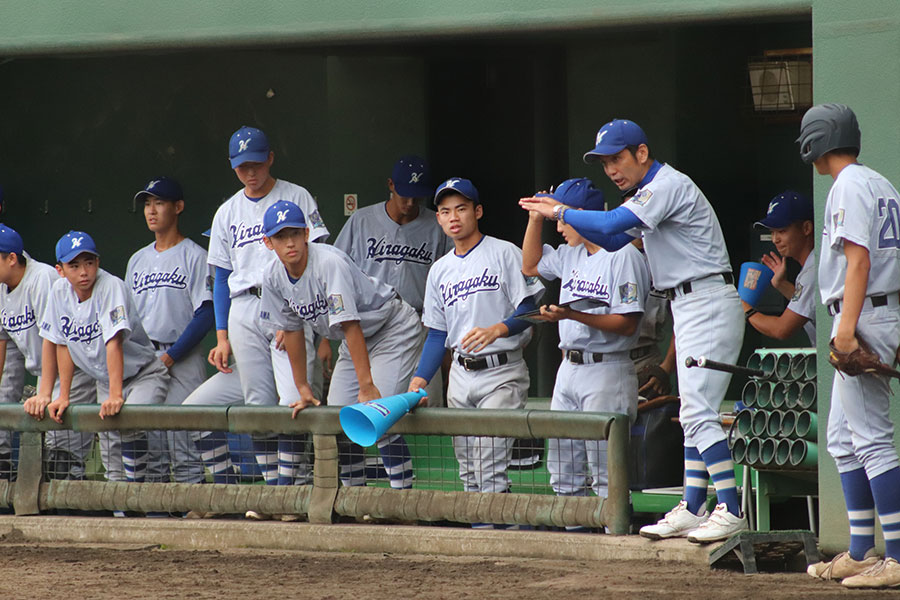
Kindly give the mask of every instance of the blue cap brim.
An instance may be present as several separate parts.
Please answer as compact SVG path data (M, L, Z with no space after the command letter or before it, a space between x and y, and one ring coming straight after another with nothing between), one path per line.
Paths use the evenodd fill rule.
M399 183L395 181L394 184L394 189L399 196L409 198L428 198L434 196L434 186L423 184L417 184Z
M99 254L94 251L77 248L72 250L67 254L57 259L59 263L66 263L70 262L77 257L82 254L90 254L99 257Z
M280 231L285 228L292 228L307 229L307 226L305 222L283 222L278 224L271 229L266 231L265 234L266 237L272 237Z
M583 159L584 162L590 164L599 161L602 156L611 156L617 154L626 148L626 145L597 145L594 149L584 154Z
M258 152L245 152L234 158L229 159L232 168L236 168L242 164L248 162L256 162L260 163L268 161L270 151L265 151L261 152L257 151Z

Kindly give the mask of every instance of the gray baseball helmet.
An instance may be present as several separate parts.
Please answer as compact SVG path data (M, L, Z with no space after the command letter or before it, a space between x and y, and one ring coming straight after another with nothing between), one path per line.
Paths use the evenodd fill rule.
M861 148L861 134L856 116L848 106L836 103L828 103L810 107L802 118L800 136L796 141L800 144L800 156L805 163L810 164L829 151L841 148L852 148L859 152Z

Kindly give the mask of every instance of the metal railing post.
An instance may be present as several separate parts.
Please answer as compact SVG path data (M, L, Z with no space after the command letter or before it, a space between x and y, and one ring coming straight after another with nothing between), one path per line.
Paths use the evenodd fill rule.
M22 432L20 436L17 478L14 488L13 501L16 516L40 514L39 501L40 484L43 475L42 470L43 447L42 432Z
M336 435L327 435L313 434L313 441L315 456L314 467L313 488L309 504L308 517L310 523L331 524L339 484L338 448Z

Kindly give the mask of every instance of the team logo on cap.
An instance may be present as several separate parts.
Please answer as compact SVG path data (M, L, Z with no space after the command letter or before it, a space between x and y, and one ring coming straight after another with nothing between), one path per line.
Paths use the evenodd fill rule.
M154 188L159 182L159 180L153 180L148 183L147 188L149 190Z
M71 244L72 248L76 248L81 246L81 243L83 239L83 237L74 237L72 238L71 239Z
M604 128L597 134L596 141L595 145L599 145L602 141L603 137L608 133L608 130Z
M770 203L770 204L767 211L767 215L772 213L779 203L776 201L774 201Z
M277 219L276 223L280 223L286 220L287 215L288 211L286 210L282 210L284 211L277 211Z
M445 187L448 188L454 188L455 190L455 185L461 181L460 179L451 179L446 182Z
M410 174L410 178L409 183L419 183L420 179L424 174L424 172L419 173L413 172Z
M247 138L246 140L239 140L239 152L243 152L247 150L249 143L251 140L251 138Z

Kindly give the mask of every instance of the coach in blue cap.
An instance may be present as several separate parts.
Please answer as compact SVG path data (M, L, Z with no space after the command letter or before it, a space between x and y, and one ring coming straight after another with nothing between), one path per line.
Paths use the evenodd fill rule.
M766 216L753 225L769 229L777 252L771 252L761 258L762 262L774 272L771 283L789 302L782 315L776 316L759 313L749 304L742 300L748 322L760 333L776 339L787 339L801 327L805 330L811 343L815 345L815 307L816 271L814 249L813 204L811 198L790 190L778 194L769 203ZM786 277L787 258L795 260L803 266L793 285Z

